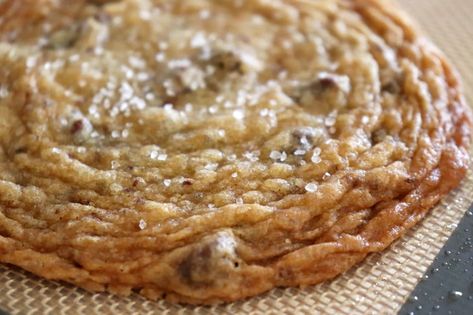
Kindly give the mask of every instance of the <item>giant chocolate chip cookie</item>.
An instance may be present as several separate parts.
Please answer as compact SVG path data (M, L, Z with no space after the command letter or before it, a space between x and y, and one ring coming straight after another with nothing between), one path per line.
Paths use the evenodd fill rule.
M425 216L440 198L456 187L467 171L470 118L456 74L442 54L415 30L409 20L385 0L121 0L117 1L5 0L0 5L0 262L16 265L42 277L70 282L92 291L106 290L127 296L135 289L148 298L203 304L241 299L280 286L310 285L335 277L373 252L381 251Z

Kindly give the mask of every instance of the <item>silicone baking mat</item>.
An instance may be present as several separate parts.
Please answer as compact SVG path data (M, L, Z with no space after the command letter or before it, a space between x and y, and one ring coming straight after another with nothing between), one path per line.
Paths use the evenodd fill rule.
M40 279L16 268L0 264L0 308L12 314L188 314L377 314L392 314L399 311L458 223L473 200L473 176L471 171L459 189L450 194L421 224L407 234L383 253L372 255L365 261L331 282L303 289L277 289L258 297L235 303L211 307L197 307L174 305L162 301L152 302L135 295L123 298L108 294L92 294L69 285ZM468 13L473 11L473 0L398 0L401 4L419 23L424 30L446 53L455 64L462 74L466 92L469 103L473 105L473 24Z

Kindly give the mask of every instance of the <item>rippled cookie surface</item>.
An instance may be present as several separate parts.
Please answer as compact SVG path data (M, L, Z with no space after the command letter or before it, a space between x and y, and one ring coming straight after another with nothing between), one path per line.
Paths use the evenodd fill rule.
M92 291L106 290L126 295L135 290L149 298L203 304L241 299L277 287L315 284L338 275L372 252L381 251L426 215L442 196L459 184L467 169L470 120L456 74L439 51L418 34L403 15L383 1L369 0L205 0L185 1L135 0L101 1L6 0L0 4L0 234L0 262L16 265L43 277L70 282Z

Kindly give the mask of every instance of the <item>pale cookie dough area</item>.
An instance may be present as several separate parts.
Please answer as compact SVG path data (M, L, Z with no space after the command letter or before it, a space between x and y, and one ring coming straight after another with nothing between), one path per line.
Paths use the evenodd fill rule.
M471 121L456 72L436 48L420 35L400 10L380 0L194 0L126 0L104 1L7 0L0 3L0 221L0 262L18 266L45 278L70 282L91 291L110 291L124 296L136 291L149 298L197 304L228 302L252 296L280 286L311 285L330 279L353 266L370 253L383 250L426 215L428 211L464 177L467 168Z

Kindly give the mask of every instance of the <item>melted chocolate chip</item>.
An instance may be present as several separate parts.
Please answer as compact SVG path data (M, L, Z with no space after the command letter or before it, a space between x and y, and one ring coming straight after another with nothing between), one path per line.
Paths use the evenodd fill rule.
M84 126L84 124L83 120L77 120L73 122L71 128L71 133L74 134L79 132L83 130Z
M22 154L27 152L27 148L25 147L20 147L15 150L15 154Z
M189 186L193 184L193 181L190 179L185 179L182 183L182 185L187 186Z
M383 141L387 134L386 130L382 129L377 129L379 130L374 131L371 136L371 141L373 145L377 144Z
M191 285L205 285L206 283L202 281L203 277L201 277L209 272L209 260L211 259L212 253L211 244L207 244L200 248L194 250L183 260L182 260L177 269L179 274L183 280L187 283Z
M331 90L338 88L338 85L335 79L331 77L322 77L308 84L288 92L287 94L293 99L295 103L299 104L305 95L310 94L316 97L321 97L326 91Z
M321 90L337 87L337 83L336 82L333 78L329 77L325 77L321 78L316 82L312 84L312 87L318 90L323 89Z

